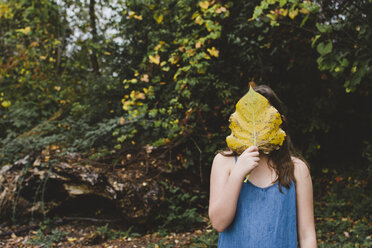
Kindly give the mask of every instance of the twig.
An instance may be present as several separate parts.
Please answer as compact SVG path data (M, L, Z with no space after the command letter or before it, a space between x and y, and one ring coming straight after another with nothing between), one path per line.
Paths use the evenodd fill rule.
M113 223L121 221L122 219L119 218L115 219L101 219L85 217L63 217L63 220L80 220L89 221L97 223Z
M197 144L195 140L191 137L190 137L191 139L194 143L198 150L200 154L199 155L199 171L200 181L203 185L203 180L204 182L203 177L202 166L201 159L202 151L198 145Z

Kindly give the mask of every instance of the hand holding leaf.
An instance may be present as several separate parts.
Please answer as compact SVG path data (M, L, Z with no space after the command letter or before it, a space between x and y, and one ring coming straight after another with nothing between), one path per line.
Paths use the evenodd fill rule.
M248 93L241 98L236 105L236 111L229 118L231 133L226 139L227 144L230 149L240 154L250 146L257 146L263 153L268 154L274 149L278 150L284 141L286 134L280 127L282 121L280 113L273 107L265 97L255 91L250 86Z

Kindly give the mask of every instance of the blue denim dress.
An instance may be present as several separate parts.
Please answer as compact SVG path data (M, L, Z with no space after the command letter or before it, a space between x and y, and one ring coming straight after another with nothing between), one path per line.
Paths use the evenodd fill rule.
M248 179L247 183L243 183L239 196L235 217L232 223L224 231L219 234L218 248L297 248L297 232L296 209L296 195L295 184L293 181L289 189L282 187L283 193L279 192L278 183L262 188L254 185ZM235 164L237 159L235 156Z

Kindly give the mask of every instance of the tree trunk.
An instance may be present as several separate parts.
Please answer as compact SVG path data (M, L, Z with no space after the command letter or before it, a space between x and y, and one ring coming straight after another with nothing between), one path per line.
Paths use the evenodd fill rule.
M90 0L89 4L89 8L90 24L92 32L92 40L94 44L97 42L98 42L97 29L96 24L95 5L95 0ZM91 64L92 62L93 71L98 75L100 75L99 69L99 65L96 52L96 48L92 47L91 46L92 53L90 54Z

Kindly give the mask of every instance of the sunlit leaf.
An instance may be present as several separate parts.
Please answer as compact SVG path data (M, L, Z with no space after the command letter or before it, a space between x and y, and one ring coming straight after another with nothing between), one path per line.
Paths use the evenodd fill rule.
M209 6L209 2L207 1L202 1L204 2L200 2L199 4L202 9L207 9Z
M219 55L219 50L218 50L214 47L210 48L212 49L208 48L207 50L211 56L213 56L218 57Z
M276 149L279 149L285 138L286 134L280 127L282 121L280 113L273 107L265 97L255 91L250 86L248 93L241 98L236 105L236 111L229 118L231 133L226 139L227 144L230 149L240 154L249 147L253 145L257 146L261 151L267 154Z
M20 32L26 35L27 35L31 32L31 28L29 27L25 27L27 28L20 29L16 29L17 32Z
M289 12L289 16L292 20L293 19L298 15L298 10L296 7L296 9Z
M160 57L157 53L155 56L150 55L149 57L150 63L152 63L159 64L160 62Z
M164 16L162 14L156 13L153 15L153 17L159 25L161 23L163 22L163 18Z
M6 100L7 101L3 101L1 104L2 106L6 108L10 106L11 104L11 102Z

